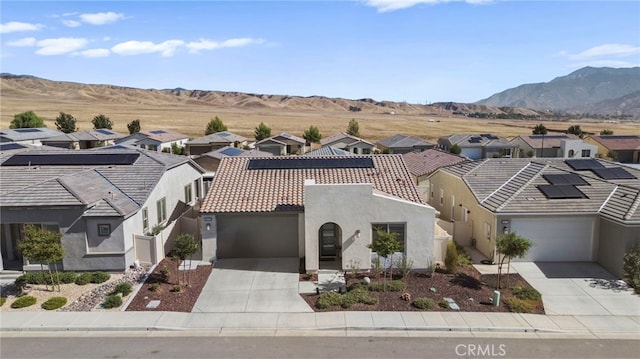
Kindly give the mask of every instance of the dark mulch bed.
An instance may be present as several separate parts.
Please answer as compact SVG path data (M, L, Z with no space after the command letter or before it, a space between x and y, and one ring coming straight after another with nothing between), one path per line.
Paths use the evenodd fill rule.
M186 279L183 275L183 271L179 272L181 287L181 292L172 292L172 290L178 282L176 263L165 257L149 276L126 310L129 311L161 311L190 312L198 298L212 270L212 266L199 266L195 269L190 271L189 285ZM152 300L160 300L160 305L154 309L146 308L147 304ZM158 289L155 291L150 290L152 283L158 283ZM166 276L160 271L166 266L170 272Z
M451 298L460 306L460 311L471 312L508 312L509 310L504 303L505 299L512 296L511 290L504 289L506 274L502 275L501 303L498 307L490 304L497 282L497 275L482 275L472 266L462 266L455 275L436 270L432 276L424 273L410 273L404 280L395 275L393 279L401 279L406 285L406 289L401 292L370 292L370 295L378 298L378 304L370 305L356 304L347 309L337 306L322 310L315 307L319 294L303 294L302 296L315 311L338 311L342 310L357 311L415 311L419 310L412 305L412 301L419 297L431 298L437 304L429 311L451 311L451 309L439 307L437 303L446 297ZM370 272L356 275L347 274L347 287L363 282L364 277L369 276L372 282L382 282L382 278L374 278ZM516 286L530 286L519 274L509 274L509 286L512 288ZM538 301L531 313L544 314L544 309L541 301ZM410 293L411 301L406 301L401 298L403 293ZM434 293L430 288L436 288Z

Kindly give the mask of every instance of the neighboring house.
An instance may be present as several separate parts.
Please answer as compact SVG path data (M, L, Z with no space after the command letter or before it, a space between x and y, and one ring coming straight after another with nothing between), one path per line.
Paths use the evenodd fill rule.
M557 135L522 135L510 140L514 144L519 148L514 153L514 157L519 157L523 158L530 157L572 158L595 158L597 151L597 147L586 143L578 137L572 134L563 134Z
M402 155L411 176L423 197L427 202L430 200L429 195L429 182L428 177L434 172L440 168L468 161L466 158L450 153L434 149L431 149L420 152L410 152Z
M473 160L477 160L486 158L509 157L513 157L517 145L510 143L506 138L495 136L491 134L456 134L442 137L438 141L438 146L449 153L453 145L458 145L461 149L460 156L466 157Z
M489 258L497 262L498 256L495 252L495 238L503 233L514 232L531 240L534 244L524 259L530 261L596 261L615 275L622 276L622 260L624 253L636 245L640 245L640 170L607 161L595 159L489 159L477 162L469 162L443 168L434 173L429 179L431 183L431 199L429 203L441 213L441 219L452 222L454 240L464 245L472 245Z
M398 154L402 154L412 152L421 152L436 147L436 144L435 144L416 138L400 134L397 134L379 141L376 146L382 151L386 150L390 153Z
M304 156L350 156L354 155L354 154L348 151L329 146L326 146L306 153Z
M593 135L586 138L585 142L598 146L598 157L605 158L611 158L615 161L623 163L640 163L640 135Z
M204 171L187 157L161 153L139 149L113 149L104 148L91 150L61 150L47 151L26 149L2 153L0 160L0 203L0 218L1 246L0 269L23 270L37 266L22 257L18 248L24 225L31 224L62 233L62 243L65 253L61 266L63 270L83 271L90 270L124 271L137 261L157 264L172 247L173 239L180 233L191 233L199 239L197 220L191 209L202 192L201 176Z
M181 148L183 148L189 139L188 136L170 130L156 129L158 130L141 131L115 141L115 144L130 145L154 151L165 152L171 152L172 146L175 145Z
M295 136L285 132L281 133L281 134L264 139L255 143L255 148L261 151L271 153L274 155L298 155L306 153L306 142L303 138Z
M247 138L237 135L227 131L223 131L190 140L185 145L186 155L200 155L226 147L242 148L247 145Z
M87 149L114 145L115 141L126 137L126 135L107 129L92 129L65 134L41 140L42 144L45 145L69 149Z
M375 237L375 228L394 233L403 245L405 255L413 260L414 269L425 269L434 264L434 242L446 241L446 235L436 237L435 210L430 206L424 204L412 181L400 155L378 155L372 156L284 157L262 158L231 157L223 159L211 187L200 209L202 222L203 258L213 260L220 258L251 257L295 257L304 259L304 269L309 273L326 267L347 269L352 268L371 269L372 253L367 246Z
M350 135L346 133L339 133L332 136L325 138L321 139L320 143L323 148L328 146L348 151L355 154L370 154L374 152L375 146L374 144L370 142L355 136Z
M62 132L44 127L41 128L30 128L8 129L4 129L0 130L0 143L11 142L34 145L42 145L42 140L64 134Z

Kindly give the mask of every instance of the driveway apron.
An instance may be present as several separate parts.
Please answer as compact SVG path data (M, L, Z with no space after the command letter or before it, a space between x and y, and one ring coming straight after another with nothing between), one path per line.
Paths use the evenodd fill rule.
M236 258L234 259L222 259L217 261L207 282L193 308L192 312L252 312L256 313L295 312L314 312L300 296L298 292L299 275L298 270L299 258Z

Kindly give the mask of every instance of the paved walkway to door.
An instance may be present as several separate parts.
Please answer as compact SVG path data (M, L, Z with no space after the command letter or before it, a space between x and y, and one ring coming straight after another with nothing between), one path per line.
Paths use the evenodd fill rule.
M298 272L299 258L238 258L236 259L221 259L216 262L210 276L193 308L192 312L216 312L231 313L250 312L255 313L314 312L300 296L298 290L299 276Z
M595 315L640 316L640 295L635 294L625 283L614 276L596 263L590 262L511 262L511 264L524 279L541 293L545 309L546 315Z

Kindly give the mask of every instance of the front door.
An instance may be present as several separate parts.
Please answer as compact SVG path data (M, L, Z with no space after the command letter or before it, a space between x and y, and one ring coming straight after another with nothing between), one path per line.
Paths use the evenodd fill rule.
M325 223L320 229L320 259L329 259L329 258L333 259L337 257L338 253L337 252L338 242L337 244L338 236L338 229L336 223Z

